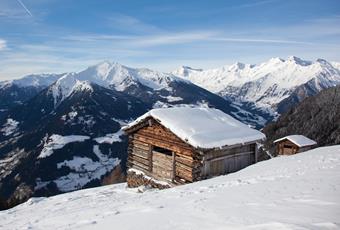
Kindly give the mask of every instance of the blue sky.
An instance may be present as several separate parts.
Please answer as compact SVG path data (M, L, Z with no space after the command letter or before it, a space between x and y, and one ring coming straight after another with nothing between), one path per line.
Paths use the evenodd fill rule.
M162 71L170 71L182 65L186 65L198 68L211 68L234 63L238 61L248 63L260 63L272 57L285 57L293 55L312 60L320 57L332 61L340 61L340 0L334 0L226 0L186 1L174 0L170 1L132 0L12 0L0 0L0 80L15 78L31 73L77 71L104 60L116 61L129 66L138 67L147 67Z

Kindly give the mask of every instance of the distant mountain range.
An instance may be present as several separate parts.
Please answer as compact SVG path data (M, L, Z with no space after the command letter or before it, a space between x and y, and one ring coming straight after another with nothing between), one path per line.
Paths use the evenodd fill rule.
M175 106L205 106L217 108L248 124L259 128L276 116L275 112L286 110L307 96L316 94L323 89L340 83L340 71L323 59L312 63L293 57L287 60L273 59L257 66L238 63L234 65L214 70L205 70L183 67L172 73L163 73L143 68L132 68L113 62L103 62L76 73L29 75L17 80L0 82L0 204L3 208L17 204L32 196L46 196L104 184L120 182L124 180L125 164L127 157L127 139L120 130L122 126L152 108Z
M206 89L217 94L240 103L253 103L256 108L261 108L273 113L277 112L282 113L298 103L308 96L314 95L324 89L340 84L340 76L339 63L330 63L322 59L318 59L315 61L306 61L292 55L285 60L280 58L273 58L263 63L256 65L238 63L228 66L224 66L220 68L207 70L195 69L184 66L172 72L174 75L181 76Z

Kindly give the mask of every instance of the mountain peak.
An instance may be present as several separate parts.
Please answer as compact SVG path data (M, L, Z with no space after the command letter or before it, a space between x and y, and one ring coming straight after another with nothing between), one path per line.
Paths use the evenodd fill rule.
M93 92L93 88L90 81L82 81L77 79L75 75L77 74L66 74L66 75L57 80L56 82L49 87L48 91L53 95L54 101L54 105L56 106L65 99L75 92Z
M328 61L324 59L319 58L315 61L317 62L324 65L331 65Z
M230 66L229 66L228 70L233 71L241 70L245 68L246 66L245 64L240 62L237 62L235 63Z
M290 62L294 63L298 65L305 66L311 65L313 63L310 61L304 60L298 57L294 56L289 56L287 59L288 62Z
M204 70L202 69L197 69L187 66L182 66L180 67L176 70L171 72L173 75L178 76L184 76L184 77L189 75L190 73L195 72L201 72Z
M274 58L270 58L268 62L273 63L280 63L284 62L284 59L283 59L279 57L272 57Z
M204 71L202 69L198 69L187 66L181 66L181 68L189 70L200 71Z
M88 81L82 81L76 80L76 82L71 91L71 92L75 92L78 91L76 92L82 91L93 92L93 88L90 82Z

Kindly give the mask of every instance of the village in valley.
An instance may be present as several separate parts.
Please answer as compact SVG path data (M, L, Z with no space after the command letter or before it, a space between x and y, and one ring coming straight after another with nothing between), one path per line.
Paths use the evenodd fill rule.
M312 0L290 1L273 0L185 1L84 0L80 1L54 0L0 0L0 230L99 229L212 230L331 230L340 228L340 0Z

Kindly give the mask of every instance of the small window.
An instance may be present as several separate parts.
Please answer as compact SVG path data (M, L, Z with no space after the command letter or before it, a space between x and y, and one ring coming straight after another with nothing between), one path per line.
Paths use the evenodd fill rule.
M153 146L153 151L165 154L171 156L172 155L172 151L167 149L156 146Z
M288 145L284 145L284 148L290 148L288 149L294 148L292 146Z

